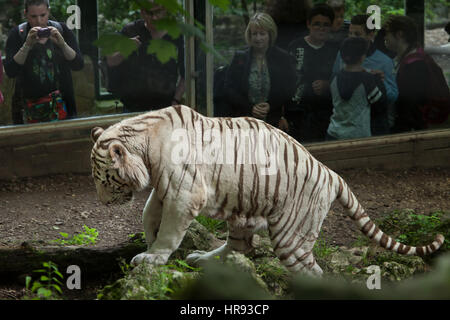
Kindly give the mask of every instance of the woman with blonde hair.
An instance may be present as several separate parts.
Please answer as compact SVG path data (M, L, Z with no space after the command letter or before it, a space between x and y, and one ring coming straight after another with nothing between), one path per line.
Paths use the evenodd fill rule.
M248 46L246 50L236 52L228 69L225 81L226 100L231 109L231 116L235 117L244 116L250 116L264 120L270 124L287 131L288 129L287 122L284 118L284 108L289 102L295 90L295 66L293 58L285 51L274 45L277 37L277 27L271 16L265 13L256 13L250 20L245 31L245 38Z

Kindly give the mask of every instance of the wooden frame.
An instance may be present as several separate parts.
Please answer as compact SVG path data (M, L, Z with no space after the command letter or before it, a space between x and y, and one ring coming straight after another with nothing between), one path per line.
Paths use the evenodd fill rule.
M53 174L74 173L90 173L90 151L93 145L90 139L90 132L93 127L100 126L105 128L123 119L137 114L127 114L125 115L115 115L93 118L70 120L56 124L52 123L11 127L0 127L0 180L10 180L14 178L20 178ZM450 130L432 130L427 131L355 140L350 140L304 145L308 150L319 160L334 170L340 170L350 168L377 168L392 169L418 167L450 167Z

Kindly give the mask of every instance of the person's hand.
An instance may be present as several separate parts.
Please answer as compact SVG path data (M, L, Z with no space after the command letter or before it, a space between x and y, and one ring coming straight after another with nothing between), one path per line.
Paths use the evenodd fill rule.
M136 44L137 49L138 48L140 47L142 43L140 39L140 38L139 34L138 36L136 36L132 38L129 39L133 40Z
M283 117L281 117L278 124L278 128L283 131L287 133L289 132L289 125L287 120Z
M385 77L385 73L381 70L371 70L370 73L374 75L379 77L382 80L380 81L384 81Z
M324 95L328 92L329 88L329 81L323 80L317 80L312 83L312 87L315 94L320 96Z
M31 48L32 47L37 43L39 39L37 35L37 33L40 28L41 27L33 27L28 33L25 43L25 45Z
M253 106L252 113L253 117L263 120L265 119L270 109L270 105L267 103L260 103Z
M51 26L47 27L51 30L50 37L49 37L51 41L57 45L58 47L62 48L66 45L65 41L63 37L57 28Z

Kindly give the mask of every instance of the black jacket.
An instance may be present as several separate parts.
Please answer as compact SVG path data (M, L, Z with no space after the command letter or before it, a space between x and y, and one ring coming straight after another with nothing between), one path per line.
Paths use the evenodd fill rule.
M148 45L152 39L151 34L145 26L145 21L141 19L125 25L120 33L128 38L139 36L142 45L117 67L108 67L108 73L110 84L108 90L121 99L127 111L147 111L151 109L157 109L170 106L175 94L177 81L180 76L184 78L184 38L181 36L174 40L169 35L165 35L162 39L173 43L177 49L177 59L171 59L166 63L161 63L157 58L155 54L151 54L147 52Z
M282 113L282 106L286 106L292 98L295 88L295 64L293 58L285 51L275 46L268 49L266 54L271 86L267 103L270 105L270 110L267 116L266 122L277 127ZM229 106L230 106L231 117L252 116L252 106L248 98L249 88L249 78L252 55L252 49L250 48L243 51L236 52L228 69L225 81L226 100Z

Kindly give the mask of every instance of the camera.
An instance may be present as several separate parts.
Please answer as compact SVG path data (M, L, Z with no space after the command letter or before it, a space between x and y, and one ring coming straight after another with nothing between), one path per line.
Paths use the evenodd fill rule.
M37 31L37 34L40 39L41 38L46 38L50 37L51 31L49 28L42 28Z

